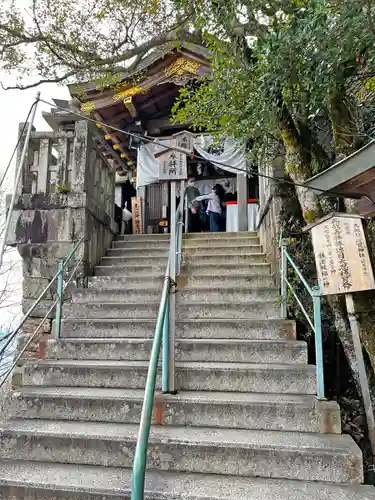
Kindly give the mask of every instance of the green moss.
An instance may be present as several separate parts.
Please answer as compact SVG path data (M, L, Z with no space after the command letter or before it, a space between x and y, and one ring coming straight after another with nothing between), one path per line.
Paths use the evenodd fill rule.
M318 219L321 215L321 211L318 209L312 209L303 212L303 216L305 220L307 223L311 223Z
M58 193L64 194L68 194L71 190L71 189L70 185L66 184L62 184L60 185L56 185L55 187L55 191Z

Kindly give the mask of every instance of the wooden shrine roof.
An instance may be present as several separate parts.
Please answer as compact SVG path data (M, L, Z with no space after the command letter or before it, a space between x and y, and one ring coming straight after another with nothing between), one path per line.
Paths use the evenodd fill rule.
M211 71L209 59L209 51L205 48L192 43L185 42L178 45L166 44L154 50L141 60L137 67L136 71L126 74L122 73L118 81L104 88L98 88L98 83L90 82L78 85L69 85L69 91L72 96L80 101L82 111L96 120L104 122L110 125L142 135L161 136L167 136L184 128L182 124L172 124L170 117L171 109L180 87L209 75ZM106 136L111 135L111 141L119 146L119 152L129 156L133 154L128 147L128 138L123 134L114 132L110 128L103 127L103 131Z
M128 74L122 73L120 80L106 88L97 88L99 83L91 82L80 85L70 85L69 89L72 96L78 98L81 102L81 110L88 113L98 113L104 117L102 113L117 120L121 110L121 118L131 122L135 114L153 115L154 110L152 106L160 102L161 106L164 101L173 102L173 89L177 91L179 86L183 86L191 81L210 74L210 64L208 60L209 52L205 48L189 43L183 43L177 47L170 44L160 47L144 58L137 67L136 71ZM145 105L151 109L144 112ZM135 110L128 109L134 105Z

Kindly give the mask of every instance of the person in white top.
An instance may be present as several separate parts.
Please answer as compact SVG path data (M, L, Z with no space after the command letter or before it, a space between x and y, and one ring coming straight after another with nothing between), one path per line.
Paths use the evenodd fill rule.
M220 184L216 184L213 188L211 194L204 195L197 197L194 201L198 201L208 200L207 213L209 217L210 228L210 232L220 232L222 225L222 212L224 193L224 189Z

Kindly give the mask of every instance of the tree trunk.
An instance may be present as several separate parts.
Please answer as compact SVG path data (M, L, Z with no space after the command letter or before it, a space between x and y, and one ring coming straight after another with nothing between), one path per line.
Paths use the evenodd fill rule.
M336 161L340 161L355 151L355 145L357 130L357 118L355 115L355 108L349 96L347 96L344 88L339 86L330 92L330 112L331 116L335 150ZM335 326L349 364L358 393L362 396L362 392L360 387L359 376L350 326L348 320L346 307L343 296L330 296L328 300L334 315ZM347 213L356 213L356 201L351 199L345 199L344 202ZM371 306L366 299L364 306ZM355 302L357 311L358 299Z
M286 127L282 131L282 136L284 143L286 152L285 159L285 171L296 184L302 184L311 174L309 160L298 142L290 131ZM296 193L301 207L304 220L308 224L312 222L321 215L321 207L316 192L296 185Z
M304 182L307 178L311 177L310 162L302 148L298 139L295 135L295 131L289 127L284 127L282 131L282 135L286 150L285 172L289 174L293 181L299 184ZM332 311L334 324L339 338L341 342L350 367L357 390L361 395L359 380L350 327L347 318L345 305L341 296L333 297L328 297L328 303ZM316 192L300 187L296 187L296 193L302 210L303 218L306 223L310 223L322 216L323 214L322 208ZM340 143L341 136L336 132L336 142L343 146L351 143L353 141L345 139ZM341 132L344 126L337 119L335 123L340 124L339 129ZM338 116L341 114L336 112Z

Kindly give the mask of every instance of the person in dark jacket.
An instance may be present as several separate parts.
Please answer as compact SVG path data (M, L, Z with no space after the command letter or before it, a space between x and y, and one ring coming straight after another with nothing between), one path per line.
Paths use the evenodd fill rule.
M194 177L189 177L187 182L186 193L186 199L188 210L188 233L201 231L200 214L200 206L201 204L197 201L194 200L200 196L200 192L198 188L194 187L195 179Z

